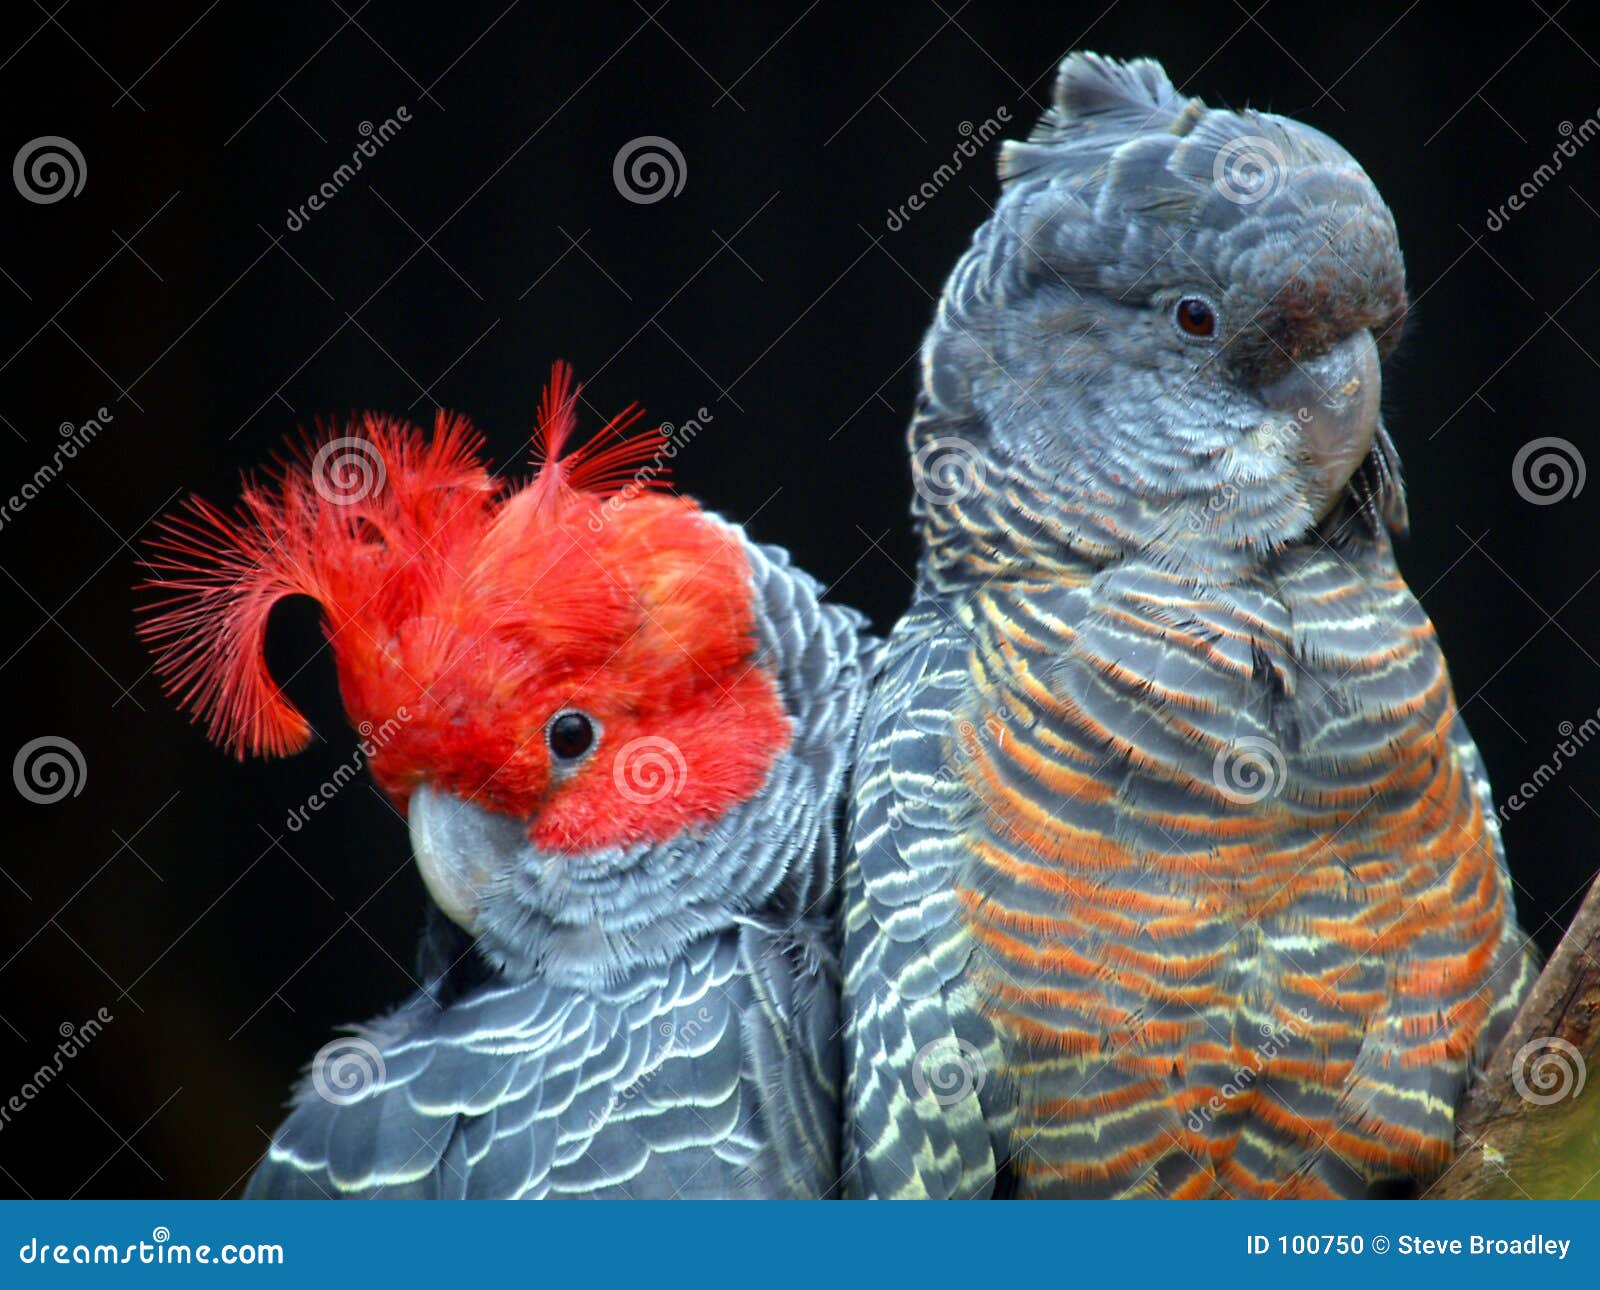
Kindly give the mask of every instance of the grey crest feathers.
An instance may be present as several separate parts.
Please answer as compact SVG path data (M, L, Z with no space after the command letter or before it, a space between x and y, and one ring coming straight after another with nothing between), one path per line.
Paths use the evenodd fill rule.
M1049 161L1051 153L1034 145L1061 145L1076 136L1106 152L1138 134L1169 126L1184 112L1187 103L1172 85L1160 63L1146 58L1122 63L1091 53L1073 53L1065 59L1058 73L1052 106L1043 114L1026 142L1006 141L1000 149L999 172L1002 182L1016 178ZM1203 105L1193 99L1195 107L1203 111Z
M960 506L914 505L936 530L933 557L953 568L966 558L1032 561L1063 547L1096 557L1134 550L1226 569L1297 540L1318 523L1325 510L1296 435L1262 431L1285 421L1264 393L1273 383L1365 330L1386 354L1399 334L1406 310L1404 267L1393 217L1365 172L1340 145L1310 126L1268 113L1211 109L1178 93L1157 64L1073 54L1063 62L1052 105L1028 141L1003 145L1000 201L950 275L923 349L923 389L910 439L914 455L951 436L982 450L991 487ZM1397 457L1381 426L1327 531L1345 536L1404 526ZM1205 301L1217 318L1216 336L1202 344L1177 333L1173 307L1190 296ZM1024 527L1035 549L1012 554Z

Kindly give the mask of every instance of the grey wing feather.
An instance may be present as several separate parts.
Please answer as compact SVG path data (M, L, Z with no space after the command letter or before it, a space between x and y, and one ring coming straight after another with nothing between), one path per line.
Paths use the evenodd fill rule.
M979 1098L985 1072L999 1069L995 1038L961 994L972 947L955 916L957 877L964 858L957 829L964 793L943 771L956 721L954 708L966 678L967 638L936 607L922 601L904 618L889 642L883 677L869 704L852 794L849 850L846 863L847 1185L852 1194L871 1196L971 1196L992 1192L997 1168L996 1151Z

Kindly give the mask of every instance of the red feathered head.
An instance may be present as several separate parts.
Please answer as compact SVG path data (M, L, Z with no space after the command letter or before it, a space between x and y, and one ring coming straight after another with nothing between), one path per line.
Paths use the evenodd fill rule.
M542 402L534 444L537 475L520 489L495 482L480 458L481 440L464 419L440 412L433 433L370 414L302 448L266 478L246 478L241 505L231 516L196 498L164 523L147 560L149 589L160 594L140 623L166 691L204 725L210 738L238 756L288 754L307 746L310 727L268 673L262 650L270 611L283 598L304 594L319 602L348 718L363 733L376 780L401 807L422 782L527 822L530 840L555 852L661 840L716 817L754 793L790 737L789 720L758 650L749 564L738 534L687 499L660 492L661 432L628 435L643 413L632 406L576 452L564 451L575 428L578 393L566 364L557 364Z

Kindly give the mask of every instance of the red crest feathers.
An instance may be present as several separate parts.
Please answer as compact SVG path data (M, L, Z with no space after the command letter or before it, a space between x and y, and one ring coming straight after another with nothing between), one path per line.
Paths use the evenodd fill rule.
M666 438L659 427L641 434L627 433L644 417L644 409L634 402L612 419L583 445L568 453L565 447L577 424L577 406L583 387L575 383L570 365L558 359L541 399L531 456L538 471L532 487L543 497L568 489L606 498L631 487L634 491L665 487L669 470L661 463Z
M204 724L208 737L240 758L248 754L283 755L304 749L310 728L268 674L264 657L265 632L272 607L289 596L305 595L320 601L334 626L359 596L401 596L431 551L442 557L480 522L495 488L477 455L481 440L465 420L440 412L431 442L417 428L371 414L317 446L308 440L262 479L245 478L239 509L230 516L199 497L160 522L144 565L152 575L144 585L163 597L145 607L140 633L157 653L156 671L169 695Z
M580 391L566 363L556 363L540 405L533 446L536 477L521 489L495 482L481 456L481 440L464 419L440 412L431 435L399 421L371 414L322 432L261 477L245 477L240 505L231 515L197 498L163 522L143 561L155 600L144 606L139 631L155 652L161 685L234 756L289 754L308 744L310 727L268 672L263 653L269 614L286 597L305 594L319 602L348 717L364 730L403 716L398 735L368 756L375 778L400 802L421 779L536 821L529 831L554 847L577 847L668 833L692 819L704 819L758 786L789 731L773 680L756 662L749 565L736 534L685 499L660 495L663 432L630 433L644 414L633 404L574 450ZM554 774L542 733L555 711L581 705L618 748L665 729L697 772L680 798L658 804L619 794L608 768Z

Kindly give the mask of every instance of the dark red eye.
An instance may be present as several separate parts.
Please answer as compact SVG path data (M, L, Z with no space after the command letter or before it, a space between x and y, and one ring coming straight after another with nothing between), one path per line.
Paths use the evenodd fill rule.
M1217 321L1215 311L1207 301L1198 297L1185 297L1178 302L1175 312L1175 319L1180 329L1187 335L1202 338L1210 337L1215 333Z
M569 761L580 757L590 749L594 742L595 732L591 719L583 713L570 710L561 713L551 720L547 729L547 741L554 756L562 761Z

